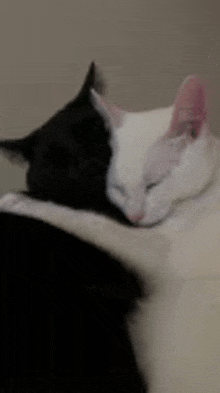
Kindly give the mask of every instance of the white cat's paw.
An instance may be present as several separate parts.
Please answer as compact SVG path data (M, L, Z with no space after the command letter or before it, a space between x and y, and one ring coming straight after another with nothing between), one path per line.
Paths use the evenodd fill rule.
M0 211L11 211L23 200L24 196L21 194L11 193L7 193L9 194L6 194L2 197L0 199Z
M40 202L25 195L17 193L9 193L0 198L0 211L6 212L23 215L29 215L38 217L39 207L41 207L41 215L45 209L45 203Z

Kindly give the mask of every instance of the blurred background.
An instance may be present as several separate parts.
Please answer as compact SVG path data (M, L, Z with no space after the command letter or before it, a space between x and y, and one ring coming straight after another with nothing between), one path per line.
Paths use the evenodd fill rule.
M212 131L217 135L219 131L220 119L219 103L220 96L220 3L215 0L66 0L1 0L0 15L0 137L16 138L25 135L48 119L57 110L73 98L81 86L89 65L93 59L100 68L108 84L107 100L111 103L117 103L123 108L135 111L151 109L172 104L176 93L184 78L190 74L197 74L206 79L210 90L210 121ZM5 157L0 156L0 194L25 187L24 175L26 169L9 163Z

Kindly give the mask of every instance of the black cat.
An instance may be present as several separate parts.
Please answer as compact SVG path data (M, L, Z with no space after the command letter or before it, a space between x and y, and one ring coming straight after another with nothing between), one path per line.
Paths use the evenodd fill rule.
M62 231L39 220L6 213L0 213L2 248L3 319L3 357L4 387L22 387L24 392L109 392L143 392L143 384L137 369L124 321L125 317L134 305L135 300L142 295L139 278L127 270L117 261L102 251ZM38 129L27 136L17 140L0 140L0 148L12 157L20 158L28 162L27 183L28 189L25 193L34 198L52 201L75 208L101 212L129 224L120 211L107 200L105 193L106 173L111 155L108 127L93 106L90 89L94 88L97 92L102 93L104 89L104 83L92 62L81 90L75 99L69 103Z

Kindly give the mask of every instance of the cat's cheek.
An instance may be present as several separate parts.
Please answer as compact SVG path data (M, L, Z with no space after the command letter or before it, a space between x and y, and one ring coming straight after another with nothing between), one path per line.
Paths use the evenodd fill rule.
M169 202L161 201L158 202L157 200L149 199L146 206L145 212L145 216L141 223L143 225L150 225L155 224L160 221L164 219L169 213L171 208L171 204Z
M125 208L124 210L125 202L125 196L121 194L118 190L107 190L107 195L110 201L125 213Z

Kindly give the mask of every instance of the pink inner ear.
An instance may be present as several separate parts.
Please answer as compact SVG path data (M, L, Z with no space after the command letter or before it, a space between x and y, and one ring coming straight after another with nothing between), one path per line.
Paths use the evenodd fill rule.
M190 76L183 83L179 90L174 103L174 112L168 134L175 133L180 122L185 122L189 121L194 123L194 128L196 128L196 133L198 134L202 124L206 118L206 94L204 85L198 77L194 76Z

